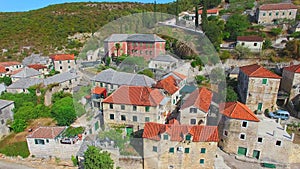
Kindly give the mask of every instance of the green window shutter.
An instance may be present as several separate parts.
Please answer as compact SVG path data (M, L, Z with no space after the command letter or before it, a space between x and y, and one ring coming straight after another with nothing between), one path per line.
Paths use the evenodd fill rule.
M149 112L150 111L150 107L148 106L146 106L145 109L146 112Z
M150 121L150 117L145 117L145 122L149 122Z
M157 152L157 147L155 146L153 146L153 152Z
M98 120L95 124L95 130L98 130L99 128L99 124Z
M189 134L187 135L186 136L186 140L189 140L187 141L191 140L191 135Z
M206 148L201 148L201 153L205 153L206 152Z
M204 164L204 159L200 159L200 164Z
M174 147L170 147L172 148L169 148L169 153L174 153Z
M242 147L238 147L238 155L246 155L247 152L247 148Z
M190 149L189 148L185 148L185 152L184 150L185 153L189 153Z
M269 79L263 79L262 82L262 84L267 84L267 80Z
M166 134L163 136L164 140L168 140L168 135Z

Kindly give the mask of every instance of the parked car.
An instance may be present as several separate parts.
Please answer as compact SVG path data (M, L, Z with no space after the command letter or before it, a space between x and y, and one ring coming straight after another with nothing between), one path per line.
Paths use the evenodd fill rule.
M289 112L288 112L284 110L277 110L274 112L270 112L269 115L270 118L279 119L279 118L283 120L285 120L289 119L290 115Z

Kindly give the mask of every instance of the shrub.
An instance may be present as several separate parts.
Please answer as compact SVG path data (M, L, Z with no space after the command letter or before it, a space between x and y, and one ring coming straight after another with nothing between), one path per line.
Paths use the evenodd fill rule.
M18 133L24 131L27 126L27 124L25 120L21 119L15 119L12 124L12 128L14 132Z
M27 142L25 141L21 142L16 142L12 144L7 145L4 147L0 149L0 153L2 153L6 155L7 156L20 156L24 158L28 157L30 154L28 149Z

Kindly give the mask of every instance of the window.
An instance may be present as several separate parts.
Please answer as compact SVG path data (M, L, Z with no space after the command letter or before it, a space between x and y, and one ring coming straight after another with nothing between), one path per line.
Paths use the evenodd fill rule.
M166 134L164 134L163 137L164 140L168 140L168 135Z
M172 148L169 148L169 153L174 153L174 147L170 147Z
M70 60L68 60L68 63L70 63Z
M200 159L200 164L204 164L204 159Z
M46 139L46 143L49 143L49 141L50 140Z
M195 108L190 108L190 113L197 113L197 109Z
M185 138L185 139L189 141L190 139L191 141L191 135L189 134L187 134Z
M279 14L279 12L276 12L276 16L280 15Z
M189 148L185 148L184 153L189 153L190 149Z
M292 15L292 12L289 12L289 15Z
M62 70L62 66L60 66L60 70Z
M136 122L137 122L137 116L133 116L133 121Z
M114 120L114 114L110 114L110 120Z
M190 123L191 125L195 125L196 123L196 119L190 119Z
M35 144L40 144L44 145L45 143L46 142L42 139L35 139Z
M223 134L224 136L228 136L228 131L226 130L224 130Z
M69 70L71 67L72 66L68 66Z
M246 138L246 134L242 134L244 133L240 134L240 138L241 140L245 140Z
M148 106L146 106L145 109L146 112L149 112L150 111L150 107Z
M149 122L150 121L150 117L145 117L145 122Z
M126 121L126 116L125 115L121 115L121 119L122 121Z
M266 13L263 13L263 16L266 16Z
M59 60L59 64L62 64L61 60L60 62Z
M245 44L243 41L241 45L244 46Z
M133 107L133 111L137 111L137 106L134 105Z
M177 151L182 152L183 151L183 147L177 147Z
M200 153L204 154L206 152L206 148L201 148L201 149Z
M269 13L269 16L272 16L272 13Z
M248 126L248 122L247 121L243 121L242 123L242 127L244 127L244 128Z
M258 137L258 138L257 142L262 143L263 139L262 137Z
M111 102L109 105L110 109L113 109L113 104Z
M285 12L283 12L282 15L285 15Z
M254 46L257 46L257 43L254 43Z
M157 147L155 146L153 146L153 150L152 148L153 152L157 152Z
M277 140L276 142L276 146L281 146L281 141Z
M262 81L262 84L267 84L267 79L264 78Z
M121 110L125 110L125 105L121 105Z
M3 118L1 121L1 124L4 124L5 123Z
M99 122L97 121L94 125L95 131L99 129Z

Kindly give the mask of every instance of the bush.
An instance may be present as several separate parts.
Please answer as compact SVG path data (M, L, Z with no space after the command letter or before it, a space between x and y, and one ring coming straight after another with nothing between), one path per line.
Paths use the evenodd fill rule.
M24 158L28 157L30 154L28 148L27 142L25 141L23 142L16 142L12 144L7 145L4 147L0 149L0 153L2 153L6 155L7 156L20 156Z
M84 131L85 130L84 127L68 127L64 133L63 132L63 136L68 137L73 137L79 135L77 134L82 134Z
M71 159L72 161L74 166L78 166L78 162L77 158L73 155L72 154Z
M27 126L27 124L25 120L21 119L15 119L12 124L12 128L14 132L18 133L24 131Z
M51 110L52 115L55 119L56 120L58 125L61 126L68 126L74 122L76 118L76 114L73 103L73 99L70 97L65 97L55 102L52 107L52 112Z

